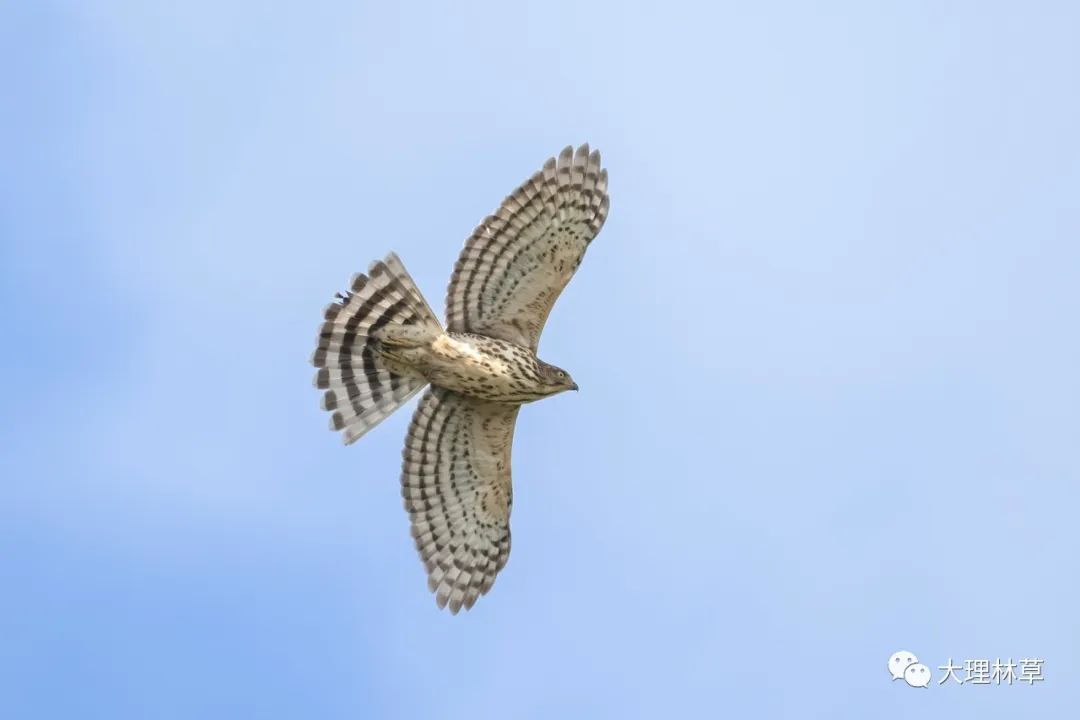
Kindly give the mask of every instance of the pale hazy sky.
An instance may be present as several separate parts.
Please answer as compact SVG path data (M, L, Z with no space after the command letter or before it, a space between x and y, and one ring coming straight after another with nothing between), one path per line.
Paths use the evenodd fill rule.
M1079 619L1080 257L1080 11L1068 2L581 3L535 3L0 2L0 298L3 302L0 549L0 716L15 718L560 718L589 717L1066 718L1080 705ZM477 222L551 153L585 140L602 151L611 176L612 214L545 331L540 356L571 371L583 390L525 408L514 445L514 552L490 595L456 618L434 608L399 497L400 448L412 405L348 449L327 428L307 363L323 304L371 261L394 249L438 308L458 249ZM1007 687L936 684L947 659L1044 658L1044 683ZM928 690L889 681L886 660L904 648L933 668Z

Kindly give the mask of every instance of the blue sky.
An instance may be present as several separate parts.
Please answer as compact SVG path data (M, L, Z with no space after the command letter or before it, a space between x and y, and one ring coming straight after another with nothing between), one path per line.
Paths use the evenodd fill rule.
M1070 717L1080 700L1080 578L1077 573L1080 400L1080 139L1080 14L1073 3L538 3L0 3L0 298L3 302L0 533L0 716L16 718L959 717ZM348 449L327 428L307 363L322 306L370 261L394 249L437 307L459 248L476 223L551 153L585 140L602 151L611 176L612 214L545 330L540 356L571 371L583 390L525 408L514 444L514 553L491 593L457 618L436 610L410 539L397 483L407 409ZM1042 684L981 687L936 684L946 659L1044 658ZM889 680L886 659L903 648L934 668L934 684L920 691Z

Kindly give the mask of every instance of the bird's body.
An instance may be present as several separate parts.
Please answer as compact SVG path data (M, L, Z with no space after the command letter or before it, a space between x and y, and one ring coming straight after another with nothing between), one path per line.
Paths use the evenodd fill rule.
M457 392L466 396L492 402L519 404L531 402L568 389L568 374L540 360L530 349L500 339L471 333L443 333L430 339L398 334L391 328L378 337L380 355L392 366L403 374L414 372L433 385Z
M585 145L574 152L568 147L516 190L471 234L453 271L447 297L447 326L445 331L396 254L373 264L367 275L355 274L350 289L327 307L312 362L318 369L314 384L324 391L323 408L331 412L331 429L342 431L345 443L353 443L426 386L431 385L414 413L403 452L402 495L411 518L412 532L438 604L456 613L488 591L508 558L510 546L509 518L512 501L510 454L515 422L520 405L578 387L566 372L537 358L539 337L550 310L579 265L587 247L603 225L608 209L607 174L600 166L600 156Z

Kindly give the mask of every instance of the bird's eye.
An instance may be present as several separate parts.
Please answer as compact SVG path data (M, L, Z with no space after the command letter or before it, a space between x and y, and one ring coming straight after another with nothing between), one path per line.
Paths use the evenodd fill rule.
M561 378L565 378L566 376L565 372L559 370L558 375Z

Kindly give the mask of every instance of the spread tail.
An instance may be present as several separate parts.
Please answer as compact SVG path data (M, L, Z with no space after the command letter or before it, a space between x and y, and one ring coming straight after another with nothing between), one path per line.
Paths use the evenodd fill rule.
M372 264L367 274L354 274L349 292L338 294L338 301L327 306L311 363L319 369L315 378L315 387L325 390L321 408L332 412L330 426L332 430L341 430L345 444L353 443L428 384L423 377L400 366L390 367L379 352L378 331L383 328L408 328L409 334L440 334L443 329L398 257L392 253L386 259Z

